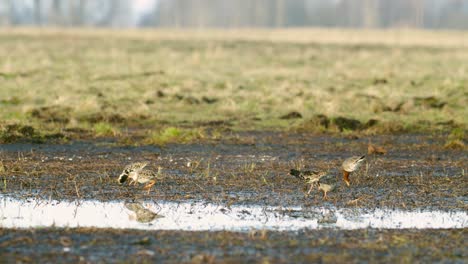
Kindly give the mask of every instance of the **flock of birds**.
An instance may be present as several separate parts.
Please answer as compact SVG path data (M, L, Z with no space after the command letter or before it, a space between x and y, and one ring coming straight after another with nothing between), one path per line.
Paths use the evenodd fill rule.
M308 196L312 190L315 185L318 189L324 193L323 199L327 199L327 193L335 188L335 185L331 184L322 183L319 181L329 173L322 171L300 171L295 169L291 169L290 174L300 179L305 181L311 185L307 193ZM343 179L348 187L350 186L350 182L349 178L349 174L357 170L365 159L365 155L362 156L353 156L344 160L341 167L343 174Z
M161 167L159 167L157 172L150 170L144 168L148 165L148 162L135 162L126 166L118 179L119 184L122 184L128 180L130 181L129 185L140 183L145 184L144 188L149 193L151 189L156 183L158 178L161 174ZM336 186L332 184L321 183L320 180L329 173L322 171L302 171L294 169L290 169L290 174L306 182L311 185L307 193L308 196L315 186L324 193L323 199L327 199L327 192L332 191ZM357 170L365 159L365 155L361 156L353 156L344 160L341 167L343 174L343 179L347 186L350 186L350 181L349 177L351 173Z

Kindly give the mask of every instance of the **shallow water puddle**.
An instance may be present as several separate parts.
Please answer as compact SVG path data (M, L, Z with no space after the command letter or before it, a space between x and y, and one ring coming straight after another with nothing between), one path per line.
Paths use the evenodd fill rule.
M229 207L201 202L149 202L137 203L88 201L72 202L37 200L28 201L15 199L7 197L0 197L0 227L9 228L54 227L87 227L110 228L125 228L155 230L221 230L244 231L255 229L288 230L327 228L348 229L371 228L387 228L391 229L406 228L468 228L468 216L466 212L416 211L385 210L381 209L369 210L345 208L341 209L331 207L325 208L316 207L302 209L298 207L287 208L253 205L237 205Z

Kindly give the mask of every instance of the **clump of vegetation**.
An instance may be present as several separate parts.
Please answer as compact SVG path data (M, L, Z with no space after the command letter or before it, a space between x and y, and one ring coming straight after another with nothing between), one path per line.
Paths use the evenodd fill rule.
M415 106L421 106L427 108L435 108L439 109L444 107L447 103L442 101L439 99L433 96L429 96L431 97L416 97L413 99Z
M32 126L16 124L10 124L4 126L0 128L0 143L11 143L19 141L31 141L37 143L43 143L44 137L37 132Z
M464 138L465 140L465 130L462 128L454 128L448 136L446 143L444 147L446 148L453 149L464 149L465 147Z
M121 115L117 113L94 113L81 117L80 116L80 121L92 123L92 124L99 123L123 123L126 119Z
M201 139L205 138L205 132L201 129L185 129L174 127L168 127L160 131L156 131L152 132L148 135L144 141L144 143L151 144L160 145L164 145L170 143L184 143L191 142L197 139Z
M49 140L62 140L66 137L61 133L44 133L37 130L33 127L28 125L14 124L7 124L9 125L0 126L0 143L28 142L39 143L43 143Z
M2 99L0 100L0 104L11 105L18 105L22 102L21 101L18 97L13 96L15 97L11 97L7 99Z
M341 131L346 131L344 130L352 131L361 129L363 125L362 124L360 121L355 119L343 117L337 117L332 119L332 124L333 124Z
M71 108L69 107L56 106L52 106L50 107L41 107L33 109L29 112L30 116L39 120L46 123L52 122L57 123L61 123L65 124L69 122L70 120L71 112Z
M300 131L319 131L326 132L324 131L334 132L338 131L340 132L349 133L353 131L359 131L371 128L379 124L379 121L375 119L369 119L366 123L362 123L362 122L356 119L344 117L338 116L340 117L329 118L325 115L319 114L306 121L300 125Z
M112 124L105 122L99 122L93 125L93 130L96 136L115 136L119 134L119 129L112 125Z

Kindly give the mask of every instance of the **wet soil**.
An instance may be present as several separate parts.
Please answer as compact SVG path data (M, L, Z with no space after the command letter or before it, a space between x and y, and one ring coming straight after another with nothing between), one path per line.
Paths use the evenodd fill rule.
M390 208L442 210L467 209L468 193L466 172L468 167L467 151L444 148L445 136L399 135L367 137L335 137L295 133L259 132L233 134L224 140L188 144L177 144L162 146L120 146L114 141L79 141L68 144L3 144L1 148L0 189L3 194L20 198L36 198L61 200L94 199L105 201L112 200L165 200L169 201L204 200L228 205L235 204L251 204L289 206L299 206L334 205L338 207ZM149 195L139 186L118 185L117 178L126 164L135 161L150 161L149 169L157 170L158 165L163 168L162 176ZM330 174L322 181L336 184L337 188L328 194L328 200L322 200L322 194L315 190L306 198L307 184L288 174L291 168L325 170ZM368 155L366 162L357 173L350 174L351 187L347 187L341 179L340 165L343 159L349 156L367 153L369 142L382 147L387 151L385 155Z
M467 230L386 230L366 229L350 231L341 231L328 229L320 230L304 230L297 232L254 231L248 233L228 232L146 231L106 229L78 229L49 229L27 230L0 229L0 254L4 262L30 263L39 260L43 263L103 263L165 262L174 263L261 263L360 263L364 262L395 263L426 263L431 262L464 263L468 257L467 247L468 235Z
M171 144L164 146L122 146L113 140L77 141L66 144L3 144L0 148L0 190L3 195L27 199L81 200L86 199L130 201L134 200L173 201L202 200L228 206L235 204L252 204L276 206L323 206L402 209L411 210L467 210L468 194L466 173L468 166L467 153L462 149L444 149L446 136L418 135L397 135L365 137L335 137L295 133L263 132L232 133L223 140L188 144ZM396 262L403 263L426 262L463 263L468 258L466 229L446 230L377 230L373 229L347 230L326 229L291 232L267 231L229 232L146 231L111 229L0 229L0 254L6 262L34 262L39 259L43 262L144 262L164 261L177 263L186 262L285 262L303 263L308 262ZM140 186L118 185L117 178L126 163L145 160L150 162L149 168L156 170L160 165L164 174L148 195ZM326 201L316 189L306 198L307 184L288 174L290 168L327 170L330 174L324 181L337 184L337 188L329 194ZM369 155L366 162L357 173L351 174L351 187L344 185L338 168L345 157L367 153L369 142L385 149L386 155Z

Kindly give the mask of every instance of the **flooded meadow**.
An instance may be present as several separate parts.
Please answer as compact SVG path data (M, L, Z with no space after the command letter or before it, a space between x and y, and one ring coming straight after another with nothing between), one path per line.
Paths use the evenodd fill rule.
M467 152L444 148L444 138L436 136L408 135L373 136L360 138L275 132L242 132L225 140L187 144L170 144L163 146L123 146L112 140L76 141L65 144L34 144L24 143L4 144L1 151L0 240L2 254L11 260L28 252L46 259L61 256L68 260L90 261L117 261L165 260L188 262L232 261L241 260L288 262L288 255L300 262L317 261L369 261L377 259L394 260L404 256L410 262L429 246L435 247L442 243L445 247L424 257L429 261L440 259L462 262L467 257L464 249L468 224L466 185ZM156 185L148 192L139 185L118 184L117 179L127 163L144 160L152 171L162 168ZM317 187L307 196L308 184L288 174L291 168L328 171L322 181L336 186L325 200ZM357 173L351 174L351 187L344 184L340 169L341 161L348 156L367 154L365 163ZM274 247L283 248L285 242L292 252L274 253ZM385 149L385 153L372 153L369 144ZM50 244L50 249L44 247L43 243ZM320 241L311 238L318 236Z

